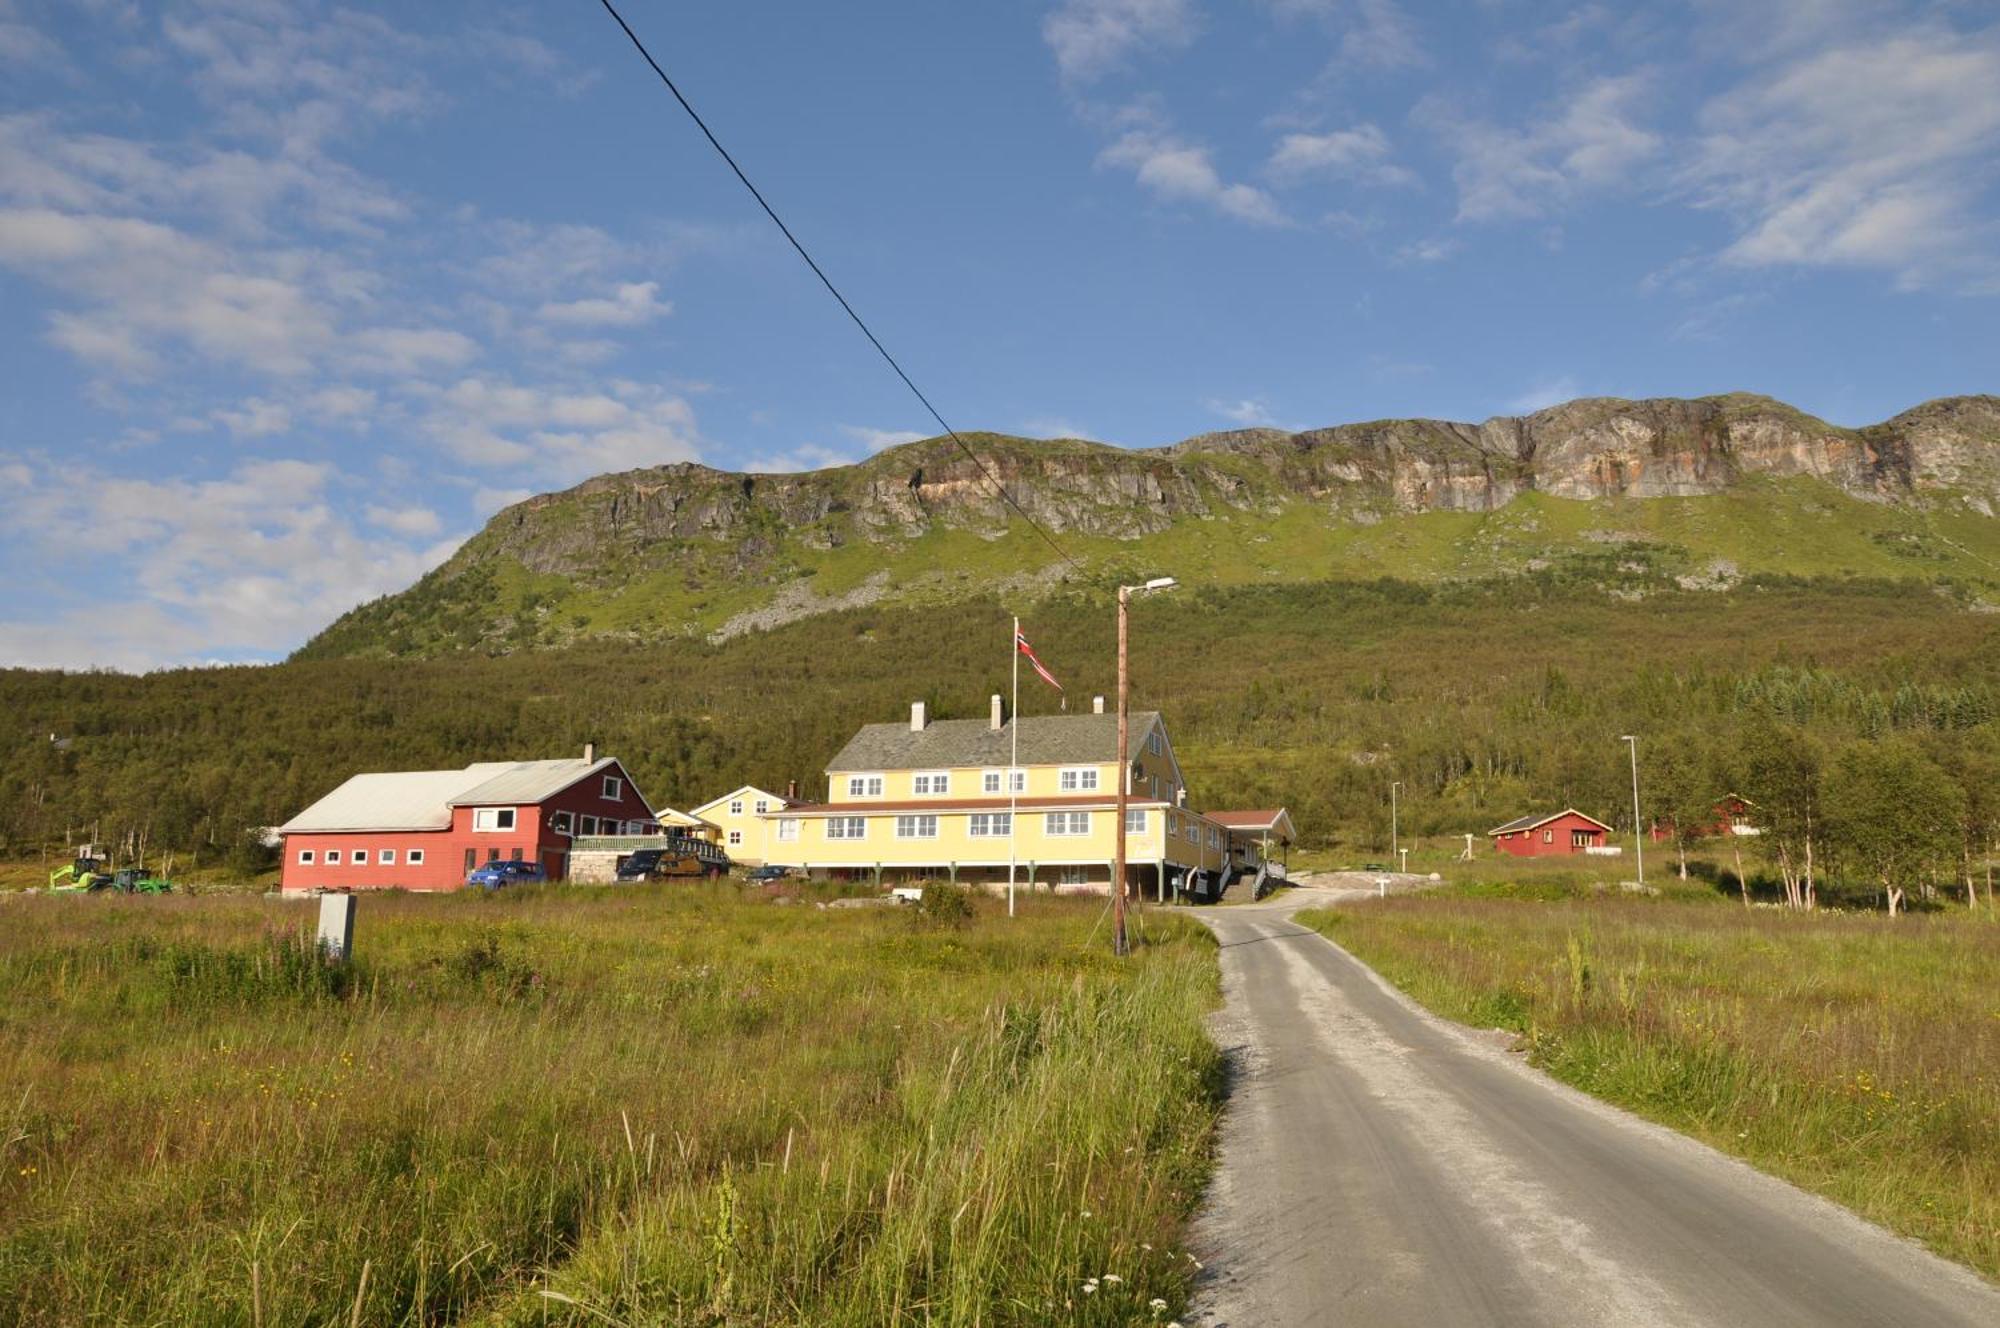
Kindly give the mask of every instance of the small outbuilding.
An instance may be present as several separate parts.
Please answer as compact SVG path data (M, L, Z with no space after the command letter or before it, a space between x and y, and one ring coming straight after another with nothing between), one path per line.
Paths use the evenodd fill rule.
M1603 850L1611 826L1572 808L1551 814L1532 814L1514 819L1487 832L1496 851L1514 856L1543 856L1578 854Z

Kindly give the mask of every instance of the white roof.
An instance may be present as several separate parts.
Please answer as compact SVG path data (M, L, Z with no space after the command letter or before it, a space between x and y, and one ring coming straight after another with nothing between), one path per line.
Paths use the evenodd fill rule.
M617 764L611 757L589 763L575 758L543 761L476 763L457 770L357 774L278 828L282 834L328 831L435 830L449 829L454 805L521 805L539 802L598 771Z

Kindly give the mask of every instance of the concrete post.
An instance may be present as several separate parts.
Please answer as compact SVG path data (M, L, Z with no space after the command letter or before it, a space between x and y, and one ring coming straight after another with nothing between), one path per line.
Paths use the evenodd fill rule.
M317 942L322 958L328 963L344 963L350 960L357 900L353 894L325 894L320 897Z

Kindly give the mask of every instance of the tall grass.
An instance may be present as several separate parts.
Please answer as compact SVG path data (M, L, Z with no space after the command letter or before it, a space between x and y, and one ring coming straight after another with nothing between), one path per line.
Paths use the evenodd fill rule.
M1203 1178L1220 1079L1200 1018L1214 1000L1214 958L1204 929L1150 916L1137 962L1120 966L1087 938L1097 910L1087 901L1031 900L1012 923L983 903L963 928L915 927L904 912L745 901L731 888L674 887L478 896L363 899L354 966L330 973L313 960L298 905L247 899L15 898L0 906L0 1321L34 1324L1128 1323L1183 1301L1192 1265L1174 1242Z
M1371 901L1356 908L1300 914L1428 1007L1452 1020L1519 1031L1535 1064L1587 1091L1704 1139L1986 1272L2000 1275L2000 927L1970 916L1799 915L1772 909L1620 898L1547 902L1440 895Z

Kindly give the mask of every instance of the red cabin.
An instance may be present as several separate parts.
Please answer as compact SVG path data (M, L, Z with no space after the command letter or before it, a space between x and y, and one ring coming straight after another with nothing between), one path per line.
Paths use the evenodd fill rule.
M1489 831L1496 851L1516 856L1540 856L1578 854L1605 848L1605 839L1612 827L1572 808L1553 814L1523 816Z
M573 835L656 834L660 827L649 805L616 759L598 759L587 749L583 759L477 763L458 770L360 774L353 777L283 825L282 887L284 891L381 889L446 890L461 888L474 867L504 859L539 862L550 879L564 878Z

